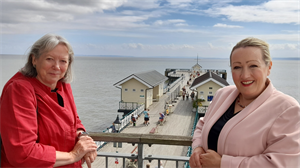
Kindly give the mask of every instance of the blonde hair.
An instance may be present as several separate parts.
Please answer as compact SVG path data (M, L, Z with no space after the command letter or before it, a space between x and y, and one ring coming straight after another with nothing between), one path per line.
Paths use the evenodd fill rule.
M233 48L230 55L230 67L231 65L231 59L233 51L236 49L244 47L257 47L261 49L262 53L262 58L267 66L268 64L269 66L270 61L271 63L271 58L269 50L269 44L264 41L257 38L249 37L247 38L246 38L237 43Z
M52 34L46 34L38 40L33 44L28 55L27 63L25 65L20 71L23 75L30 77L35 77L37 76L37 72L32 63L32 58L33 56L37 59L44 53L49 51L55 48L58 44L62 44L66 46L68 49L69 59L69 63L68 68L65 74L65 75L60 81L67 83L70 83L73 79L72 65L74 58L74 53L72 48L68 41L64 38L58 35Z

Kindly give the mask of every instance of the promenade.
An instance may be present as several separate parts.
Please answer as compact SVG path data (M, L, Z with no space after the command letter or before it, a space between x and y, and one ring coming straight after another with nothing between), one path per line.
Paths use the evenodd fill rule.
M124 129L121 133L151 134L149 133L153 128L157 128L155 134L162 135L171 135L190 136L192 130L195 114L192 110L192 102L191 98L183 100L182 97L178 97L177 103L174 103L170 114L166 118L166 122L162 125L157 125L159 118L159 113L164 111L165 100L168 100L169 92L168 92L159 98L159 102L154 102L149 108L150 122L151 123L147 126L143 124L144 120L144 116L142 113L136 122L136 126L130 125ZM171 156L186 156L188 148L183 146L159 145L152 145L150 148L148 145L144 145L144 155L146 156L150 155ZM109 143L99 150L99 152L107 152L116 153L117 150L119 154L120 153L137 153L137 143L134 147L132 144L122 143L122 148L118 148L113 147L113 143ZM178 82L178 84L169 91L171 92L179 86L182 88L183 84L189 93L191 92L186 84L189 77L188 72L182 72L185 76L182 82ZM105 157L97 157L97 158L92 165L92 167L100 168L105 167ZM108 161L109 168L119 168L123 167L122 159L118 159L120 164L115 164L115 158L109 158ZM164 161L164 160L160 162L164 168L175 168L176 166L175 162L171 161ZM153 160L150 164L151 164L151 168L155 168L158 165L157 160ZM184 162L179 163L179 167L183 167ZM150 161L144 160L144 166ZM87 167L85 163L82 167Z

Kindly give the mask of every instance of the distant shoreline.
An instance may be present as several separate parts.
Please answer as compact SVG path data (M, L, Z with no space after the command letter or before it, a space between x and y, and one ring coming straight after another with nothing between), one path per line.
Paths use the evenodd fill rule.
M177 57L171 56L173 57L163 56L159 56L147 57L129 56L111 55L75 55L76 58L80 58L89 57L89 58L93 57L110 58L137 58L154 59L196 59L196 57L192 57L186 56L188 57L183 57L181 56ZM300 57L285 57L287 58L281 57L275 57L271 59L274 60L300 60ZM221 58L217 57L213 58L207 57L199 57L199 60L205 60L210 59L214 60L219 59L223 60L227 60L230 58ZM10 56L14 57L18 57L22 56L23 57L27 55L23 55L7 54L0 54L0 57Z

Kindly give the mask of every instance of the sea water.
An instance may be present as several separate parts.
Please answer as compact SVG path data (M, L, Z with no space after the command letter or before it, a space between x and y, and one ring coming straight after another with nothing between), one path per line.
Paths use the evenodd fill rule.
M191 69L198 61L193 58L150 58L128 57L90 57L76 56L73 67L72 66L75 78L71 84L76 105L79 116L87 130L91 132L101 132L107 128L115 120L117 115L122 116L122 113L117 112L121 98L121 91L119 88L112 86L116 83L132 74L151 70L155 70L164 75L167 68L178 69ZM273 60L273 66L269 77L276 88L281 91L293 97L300 103L300 79L299 75L300 71L300 61L292 60ZM0 94L2 91L3 87L9 78L13 76L19 69L23 67L26 61L26 56L1 55L0 58ZM228 59L200 59L198 62L202 67L202 69L223 69L227 71L227 81L230 85L234 85L232 78Z

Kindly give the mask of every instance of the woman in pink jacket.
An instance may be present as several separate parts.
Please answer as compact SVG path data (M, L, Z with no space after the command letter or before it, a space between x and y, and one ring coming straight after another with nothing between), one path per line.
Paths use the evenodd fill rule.
M47 34L37 41L31 48L26 65L7 82L3 89L0 101L0 130L2 142L1 149L1 167L56 167L60 166L65 167L76 167L80 168L84 160L90 168L96 156L96 143L87 134L78 116L70 84L69 83L72 79L71 67L74 55L72 48L68 42L62 37L55 35Z
M193 168L205 167L229 168L300 168L300 109L299 104L295 99L276 90L268 78L272 65L268 44L261 40L254 38L247 38L237 43L232 50L230 58L231 71L235 86L229 86L218 90L205 116L199 120L193 137L193 152L190 158L190 166Z

